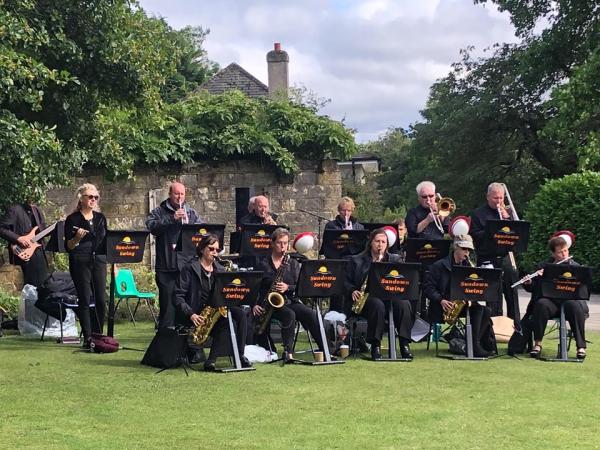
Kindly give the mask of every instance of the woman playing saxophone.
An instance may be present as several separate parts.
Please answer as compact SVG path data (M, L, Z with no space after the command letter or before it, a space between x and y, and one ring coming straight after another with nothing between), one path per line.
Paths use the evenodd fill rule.
M352 257L349 264L345 282L346 290L351 293L353 303L365 301L362 308L355 308L358 313L367 319L367 342L371 344L371 355L373 360L381 359L380 343L385 329L386 308L393 307L394 321L400 341L401 358L412 358L409 345L413 320L412 307L409 301L398 300L384 303L381 299L371 296L364 297L367 286L365 282L367 278L372 262L389 261L399 261L401 256L388 253L388 241L386 232L382 227L372 232L367 242L365 251Z
M202 312L209 305L214 285L214 273L225 269L216 259L220 249L218 237L212 233L203 237L196 249L198 259L194 259L191 263L183 267L176 285L175 302L177 324L186 327L199 327L205 325L206 317ZM208 359L204 362L204 369L208 371L215 370L216 357L230 354L228 327L227 321L221 317L215 323L210 334L213 338L213 342ZM232 316L236 328L237 344L240 356L244 353L247 331L247 321L246 314L241 307L232 307L227 309ZM194 344L190 337L188 356L192 364L204 360L202 348ZM250 367L251 363L242 355L241 361L243 367Z

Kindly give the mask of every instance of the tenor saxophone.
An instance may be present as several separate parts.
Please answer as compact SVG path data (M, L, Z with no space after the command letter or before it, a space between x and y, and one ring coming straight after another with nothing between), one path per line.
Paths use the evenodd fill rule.
M263 303L264 313L255 321L254 332L258 335L262 335L265 331L271 319L274 309L278 309L284 306L285 302L285 297L281 294L275 291L275 287L283 278L284 272L289 264L289 254L285 253L280 266L275 274L268 292Z
M369 272L368 271L365 277L361 286L359 298L354 302L353 301L352 310L353 312L358 315L362 312L363 309L369 294L366 292L368 281ZM375 262L380 262L383 258L383 254L379 254Z
M220 317L227 317L227 307L215 307L208 305L206 305L199 314L200 318L203 319L203 324L196 327L192 330L190 334L193 344L201 346L206 342L214 326ZM233 271L233 264L231 260L217 258L218 261L225 266L225 271Z
M467 302L463 300L458 300L453 302L453 306L449 312L444 311L443 316L443 321L449 325L454 325L458 319L460 314L465 306L466 306ZM467 259L471 267L475 267L475 264L469 259Z

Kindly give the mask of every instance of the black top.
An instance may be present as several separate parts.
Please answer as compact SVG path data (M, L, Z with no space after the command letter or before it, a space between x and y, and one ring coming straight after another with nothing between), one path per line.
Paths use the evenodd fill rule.
M212 293L214 285L214 273L225 269L217 261L213 262L213 271L211 274L203 268L198 259L194 259L191 263L183 267L180 272L178 280L176 284L174 304L176 309L176 323L187 326L193 325L190 319L192 314L199 314L205 306L209 303Z
M345 288L348 293L350 293L355 290L360 290L370 269L373 260L370 252L362 252L351 257L348 265L345 280ZM399 255L386 253L381 262L395 262L400 261Z
M345 222L343 218L338 214L334 219L326 223L325 229L337 229L341 230L345 229ZM364 226L357 221L352 215L349 220L352 225L352 230L365 230Z
M431 212L429 208L425 208L419 205L408 211L405 219L405 223L408 233L408 237L412 238L433 239L443 239L444 235L436 226L434 222L429 223L423 231L419 233L417 231L418 224L426 218ZM442 225L445 232L447 232L449 220L449 217L445 217L442 221Z
M488 258L491 259L495 258L495 255L491 255L486 251L484 243L485 239L485 225L488 220L499 220L500 218L497 210L490 207L488 203L476 209L471 216L471 220L470 233L474 241L476 252L477 250L478 259L484 259Z
M288 260L288 264L283 273L282 280L284 283L288 284L288 288L284 295L288 301L288 302L292 300L295 290L300 270L300 263L295 259L291 257ZM260 264L258 270L263 271L263 277L261 283L260 298L261 300L265 298L276 274L277 270L275 267L271 256L263 258Z
M24 203L11 206L5 214L0 220L0 237L11 244L17 244L17 239L21 236L25 235L31 231L34 226L39 226L38 232L46 228L43 214L36 205L32 205ZM17 258L13 258L13 252L8 252L12 264L17 263L21 264L25 262ZM39 247L35 252L43 251L43 247Z
M86 220L80 211L76 211L66 217L65 224L65 246L69 254L95 254L100 252L104 253L104 249L107 226L106 218L101 212L93 211L93 215L91 220ZM77 246L69 250L66 243L73 238L77 230L73 227L82 228L88 231Z
M436 322L441 322L443 314L441 303L442 299L450 300L450 290L452 265L458 265L454 263L452 252L447 257L437 261L429 267L429 272L426 273L425 279L423 285L423 291L425 295L430 301L430 319ZM467 266L470 264L465 260L460 265Z

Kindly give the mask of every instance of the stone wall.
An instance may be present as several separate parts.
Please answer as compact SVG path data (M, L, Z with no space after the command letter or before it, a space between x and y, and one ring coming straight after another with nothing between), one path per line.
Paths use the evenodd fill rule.
M67 215L73 209L75 187L87 181L98 185L101 197L100 208L107 217L110 229L145 229L144 223L149 211L149 192L156 190L157 204L167 197L170 180L178 180L185 184L187 200L208 223L226 223L226 245L228 245L229 235L235 229L235 187L253 187L256 195L263 193L271 199L271 210L280 214L278 222L290 226L292 233L307 231L318 231L317 219L296 210L300 208L331 219L334 216L341 193L341 176L335 161L327 160L318 162L302 161L300 171L292 177L279 177L270 169L249 161L236 161L210 164L202 163L188 165L184 167L166 166L159 169L141 168L136 171L134 180L106 182L98 172L90 172L88 176L75 179L72 187L56 189L47 193L48 202L43 208L49 223L58 217Z

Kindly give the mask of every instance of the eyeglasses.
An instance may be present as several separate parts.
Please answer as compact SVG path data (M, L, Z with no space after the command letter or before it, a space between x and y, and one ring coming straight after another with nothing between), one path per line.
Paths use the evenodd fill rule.
M432 198L436 197L435 196L435 194L430 194L428 195L423 195L419 196L423 199Z
M100 196L98 195L90 195L84 194L86 195L82 195L84 196L91 200L97 200L95 201L99 200Z
M221 251L219 250L219 246L216 246L212 247L208 246L209 251L214 252L212 251L217 252Z

